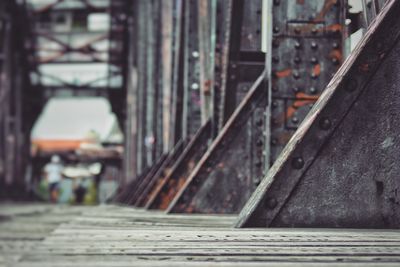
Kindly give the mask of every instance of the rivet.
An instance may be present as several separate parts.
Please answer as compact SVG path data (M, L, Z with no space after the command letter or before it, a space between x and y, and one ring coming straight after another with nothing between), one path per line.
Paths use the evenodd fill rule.
M271 141L272 146L273 145L276 145L278 142L276 138L273 138Z
M261 147L263 145L263 141L259 139L258 141L257 139L256 146Z
M301 46L300 42L296 41L294 45L296 49L300 49L301 47Z
M318 48L318 44L314 41L312 41L311 44L311 48L315 50L316 49Z
M292 167L296 169L301 169L304 165L304 160L300 157L295 157L294 159L293 157L292 163Z
M336 49L339 48L339 44L337 42L333 42L332 47Z
M299 64L301 61L300 57L295 56L297 57L294 58L294 62L297 64Z
M279 57L277 56L273 56L272 58L273 62L278 63L279 61Z
M293 87L292 89L294 93L296 93L300 91L301 90L297 87Z
M357 81L353 79L349 79L346 84L346 88L345 86L346 91L351 92L355 91L357 88Z
M339 60L335 57L332 58L332 62L334 65L338 65L339 64Z
M296 71L293 72L293 76L295 79L299 79L300 78L300 74Z
M292 117L292 119L291 119L293 123L297 124L299 121L300 120L296 117Z
M314 28L311 30L312 34L316 34L317 32L317 30L318 29Z
M312 57L310 61L311 61L312 64L317 64L318 62L317 58L316 57Z
M319 125L322 130L326 130L330 129L332 125L330 120L329 119L325 117L326 118L322 118L319 123Z
M315 87L311 87L309 90L311 94L313 94L317 93L317 89Z
M199 88L199 84L198 83L194 83L191 85L191 89L194 90L198 90Z
M320 76L314 73L312 73L311 76L312 79L316 79Z
M294 30L294 31L296 34L300 34L301 32L301 30L300 29L296 27Z
M273 209L277 206L278 202L277 202L276 198L267 198L265 201L265 207L269 209Z
M199 52L197 51L193 51L192 53L192 57L197 58L199 57Z
M275 33L279 33L280 29L278 26L275 26L273 29L274 34Z
M277 101L273 101L272 104L273 109L274 108L278 107L278 102Z

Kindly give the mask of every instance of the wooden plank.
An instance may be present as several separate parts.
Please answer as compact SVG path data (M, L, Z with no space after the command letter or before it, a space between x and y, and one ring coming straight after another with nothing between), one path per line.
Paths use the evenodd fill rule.
M341 229L286 229L282 228L264 229L236 229L231 226L235 220L235 216L167 214L160 212L152 212L124 207L112 206L82 207L61 207L47 208L37 213L30 213L27 205L20 213L7 223L0 223L0 233L4 235L7 229L9 237L18 236L18 226L22 226L25 218L29 223L25 225L22 233L29 237L29 227L34 230L40 229L41 217L45 218L45 225L41 230L42 238L31 241L16 238L12 241L0 238L0 265L15 266L111 266L265 266L398 266L400 259L400 232L391 230ZM46 229L54 229L49 226L59 226L51 232L44 233ZM62 220L49 220L53 216L60 216ZM33 211L38 209L31 205ZM7 211L11 213L12 207Z

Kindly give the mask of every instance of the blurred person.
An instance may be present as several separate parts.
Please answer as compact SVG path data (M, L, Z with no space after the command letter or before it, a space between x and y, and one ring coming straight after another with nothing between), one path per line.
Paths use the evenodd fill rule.
M57 155L52 155L50 163L47 164L44 169L48 183L50 196L50 199L52 203L56 203L58 199L59 189L59 185L62 179L63 166L61 162L60 157Z

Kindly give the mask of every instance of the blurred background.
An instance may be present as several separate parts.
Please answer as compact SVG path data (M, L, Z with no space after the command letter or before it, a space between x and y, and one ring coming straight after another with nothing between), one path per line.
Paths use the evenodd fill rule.
M121 181L122 158L124 138L123 131L125 111L126 93L124 75L126 63L126 29L129 1L97 0L93 1L79 0L28 0L26 1L1 1L0 8L2 14L1 27L1 47L2 53L1 88L0 136L0 169L2 198L29 200L33 199L61 203L77 203L92 204L105 202L112 197Z

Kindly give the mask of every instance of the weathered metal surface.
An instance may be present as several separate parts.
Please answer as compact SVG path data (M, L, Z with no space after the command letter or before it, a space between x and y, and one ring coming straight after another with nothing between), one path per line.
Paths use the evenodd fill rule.
M120 188L122 191L114 199L115 202L126 204L134 204L142 188L146 187L150 180L160 168L166 159L168 155L163 155L148 169L141 174L134 177L135 179L130 182L131 183L121 184Z
M251 193L258 181L256 177L260 177L262 173L262 165L259 160L253 152L258 150L262 154L262 147L263 143L262 139L254 137L262 137L256 132L262 132L264 119L264 110L267 103L266 87L264 81L265 75L263 74L255 83L215 140L193 170L182 188L176 196L168 208L168 212L187 212L230 213L239 211ZM249 132L254 132L254 134L249 134Z
M31 66L30 61L31 55L27 51L32 44L30 38L31 27L28 19L28 15L22 4L11 1L1 1L0 6L0 120L0 198L26 198L26 194L25 173L28 162L29 145L29 132L37 113L30 111L36 111L29 96L34 95L28 76Z
M174 164L169 174L165 176L163 180L153 189L145 208L165 210L182 187L197 163L205 153L208 147L208 141L211 137L211 121L209 120L205 125L200 128L198 132L187 145L179 157Z
M293 4L286 1L270 1L272 12L272 40L267 41L272 42L271 61L272 70L271 77L271 92L272 96L271 113L270 164L274 162L301 122L307 114L341 63L342 59L342 42L344 31L345 1L333 0L323 1L297 1Z
M378 228L400 228L399 190L400 186L398 177L400 172L398 165L400 141L398 128L396 124L400 118L399 103L400 71L400 18L400 1L393 0L388 2L372 23L367 33L357 47L336 74L315 106L295 134L242 211L237 222L238 227L257 227L276 226Z
M157 168L155 173L149 173L137 187L135 192L132 197L129 203L135 206L140 207L144 206L150 197L149 193L153 190L153 188L158 186L158 184L162 182L164 178L170 171L174 163L182 152L185 143L183 141L179 141L176 145L170 152L159 168Z

